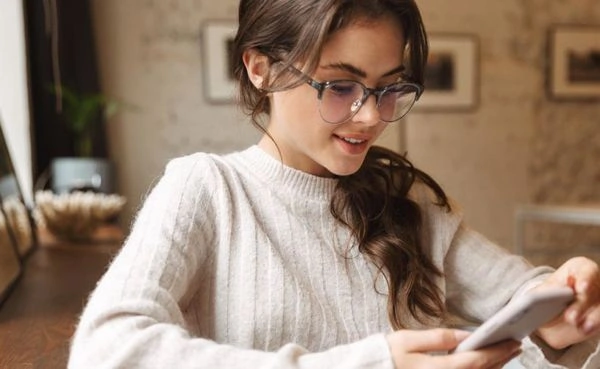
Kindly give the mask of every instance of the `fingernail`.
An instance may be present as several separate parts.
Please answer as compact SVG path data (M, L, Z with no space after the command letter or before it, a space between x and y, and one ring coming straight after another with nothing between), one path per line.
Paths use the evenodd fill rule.
M593 332L596 328L596 323L592 321L586 321L583 326L583 331L585 334L589 334Z

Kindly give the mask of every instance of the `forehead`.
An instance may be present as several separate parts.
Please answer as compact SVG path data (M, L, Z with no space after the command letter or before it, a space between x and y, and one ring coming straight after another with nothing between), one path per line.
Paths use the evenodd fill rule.
M334 32L329 38L324 45L319 62L319 68L326 65L349 64L367 72L367 76L379 76L399 67L403 64L405 41L401 25L392 16L375 19L357 19L346 26Z

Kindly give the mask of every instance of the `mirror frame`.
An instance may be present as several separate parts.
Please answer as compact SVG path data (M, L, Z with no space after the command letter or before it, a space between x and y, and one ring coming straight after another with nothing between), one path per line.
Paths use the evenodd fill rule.
M17 233L13 226L12 231L13 241L17 251L20 260L24 260L27 256L31 254L38 244L37 229L33 216L33 210L25 204L21 185L17 177L13 161L7 145L6 137L0 124L0 155L4 155L7 159L6 165L7 165L9 172L13 173L15 180L15 186L17 191L14 196L18 202L22 205L25 212L24 216L27 218L26 225L29 229L27 242L23 244L20 243L20 237L17 237ZM9 220L8 214L6 214L6 208L4 204L5 200L0 193L0 205L3 209L4 216ZM0 121L3 119L0 116Z
M6 205L5 194L0 193L0 216L6 228L6 240L0 240L0 247L5 247L10 250L3 250L3 255L15 260L7 260L7 265L16 266L16 269L13 275L7 274L7 278L0 287L0 307L2 306L16 286L22 275L24 270L24 260L37 247L37 229L33 218L32 209L25 203L21 186L17 177L13 161L9 151L0 118L0 155L3 159L6 173L0 173L3 177L12 175L15 183L11 184L14 188L14 193L10 191L10 199L15 200L18 207L15 213L10 213L7 209ZM14 227L26 227L24 238ZM25 240L25 244L20 245L21 238ZM3 245L3 243L7 241L11 245ZM17 213L17 217L13 216Z
M14 260L17 264L17 269L16 273L7 280L5 285L0 287L0 308L8 298L22 276L24 267L23 262L23 258L19 256L19 251L17 247L16 238L8 217L4 208L2 195L0 193L0 215L3 219L5 224L8 237L10 241L10 246L8 247L12 250L15 260ZM4 246L0 244L0 248Z

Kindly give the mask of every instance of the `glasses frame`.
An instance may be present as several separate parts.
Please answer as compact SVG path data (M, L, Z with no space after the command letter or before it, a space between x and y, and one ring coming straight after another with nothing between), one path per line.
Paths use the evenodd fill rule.
M414 101L405 113L398 118L391 120L387 120L381 119L381 121L388 123L396 122L402 119L409 112L416 101L418 101L424 90L424 86L420 84L412 82L396 82L383 87L373 88L366 87L362 82L356 80L344 79L319 82L313 79L298 69L294 68L296 72L306 78L306 83L318 92L317 97L319 101L319 104L321 104L324 91L333 84L343 82L347 83L349 82L354 83L362 87L363 94L360 100L357 100L361 103L354 111L350 108L350 114L345 118L338 122L330 122L323 117L321 111L321 107L319 107L319 111L323 120L330 124L341 124L346 122L357 114L364 104L364 103L372 94L376 99L376 106L379 110L380 104L381 96L391 88L395 86L408 86L416 89L416 96Z

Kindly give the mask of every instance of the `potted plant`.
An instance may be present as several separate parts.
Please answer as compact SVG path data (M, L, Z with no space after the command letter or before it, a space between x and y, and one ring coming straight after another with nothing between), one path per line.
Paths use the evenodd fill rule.
M74 157L61 157L53 159L51 166L51 186L53 191L57 193L71 192L75 190L92 190L98 192L108 193L112 192L112 168L108 159L93 157L93 138L102 115L107 119L118 111L121 106L120 102L102 94L97 93L83 94L63 85L53 86L53 93L61 97L63 105L62 113L64 120L74 139Z

